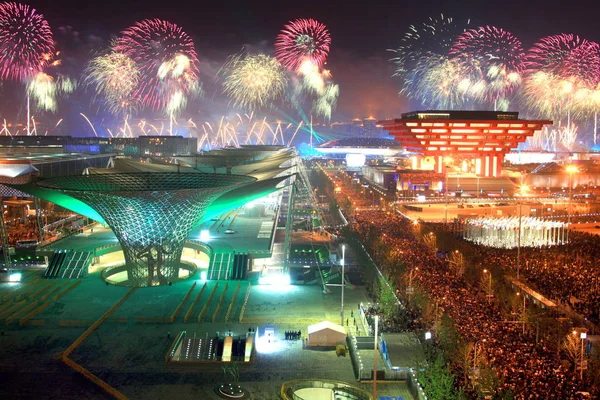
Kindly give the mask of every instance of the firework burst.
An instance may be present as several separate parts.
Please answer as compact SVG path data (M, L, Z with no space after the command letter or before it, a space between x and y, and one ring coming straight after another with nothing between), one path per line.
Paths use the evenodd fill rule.
M9 2L0 4L0 79L5 79L21 81L34 75L40 71L44 65L44 55L54 53L54 47L53 36L49 25L42 15L37 13L35 9L23 4Z
M306 58L319 67L324 64L328 54L331 42L331 37L325 25L313 19L297 19L288 23L276 38L275 43L275 53L276 57L285 68L296 72Z
M177 25L160 19L139 21L131 27L123 31L112 48L115 52L124 54L133 59L140 72L140 86L135 90L135 95L143 105L155 109L166 109L168 104L172 104L175 97L188 96L198 94L199 87L198 80L198 60L192 39Z
M34 100L36 108L45 111L56 112L58 97L72 93L78 84L75 80L60 74L56 70L61 64L61 60L57 58L60 54L58 51L56 54L48 53L43 56L44 64L45 68L26 79L26 88L28 96Z
M588 89L584 82L573 77L565 78L549 72L541 71L537 71L528 74L524 81L522 94L524 100L528 107L541 117L550 117L559 121L566 116L569 120L572 118L581 118L588 104L587 97ZM582 96L586 99L582 103Z
M287 86L287 78L284 70L279 62L274 58L264 54L252 55L243 55L239 54L230 57L224 68L226 76L223 86L224 93L230 97L234 106L241 107L248 110L254 110L258 108L271 106L273 102L282 97Z
M576 35L570 34L560 34L543 38L533 45L527 54L525 63L528 73L534 73L538 71L542 71L550 73L563 79L568 79L573 78L581 81L586 84L595 86L600 78L600 47L597 43L583 39Z
M422 73L427 72L422 68L430 62L435 63L438 56L447 56L450 49L455 39L459 34L463 33L470 22L468 19L466 22L456 21L450 17L447 18L442 15L438 18L434 18L430 17L429 20L418 25L411 25L401 41L400 45L396 50L390 50L398 55L390 60L396 64L396 70L394 74L402 79L403 83L402 93L405 93L410 96L414 96L420 81L422 78Z
M110 112L117 114L121 114L128 115L136 109L137 102L133 94L138 86L140 75L135 63L131 58L124 54L115 52L109 54L97 57L91 60L85 72L85 82L94 88L96 95L103 98Z
M322 116L330 121L332 113L336 106L339 93L339 87L337 84L329 83L324 89L322 93L313 104L313 112L318 116Z
M470 29L459 35L449 52L450 56L459 60L462 64L471 74L478 75L486 84L485 98L496 103L503 100L513 92L520 83L523 69L524 53L521 42L509 32L492 26L487 26L474 29Z
M419 78L415 83L415 87L412 96L420 100L424 106L431 108L444 109L448 109L461 108L470 101L474 99L480 99L485 92L486 88L485 82L469 72L462 63L455 59L451 59L445 56L431 56L423 59L417 67Z

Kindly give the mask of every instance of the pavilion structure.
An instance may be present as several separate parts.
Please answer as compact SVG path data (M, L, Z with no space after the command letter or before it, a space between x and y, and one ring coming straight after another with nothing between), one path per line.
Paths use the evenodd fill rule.
M140 162L122 158L113 158L109 168L86 168L81 175L72 175L47 178L28 173L26 178L6 184L13 188L64 207L106 225L112 229L122 248L126 265L113 268L113 273L126 272L126 279L123 284L130 286L154 286L167 284L178 281L182 270L181 257L184 245L192 229L202 223L276 191L293 182L295 153L291 149L271 146L253 147L247 148L226 148L191 156L173 157L167 162L158 163Z
M34 184L46 190L61 192L82 202L98 212L114 232L123 250L126 266L128 286L150 286L163 285L179 280L180 260L184 244L191 230L211 203L225 193L235 188L256 181L254 177L239 175L209 174L196 172L131 172L129 173L101 173L61 177L38 181Z
M529 120L519 119L518 112L486 111L417 111L403 114L401 118L377 122L407 150L418 154L419 161L426 159L427 163L433 163L435 172L446 173L443 168L448 166L445 158L455 157L468 158L472 167L471 172L481 177L500 177L505 154L529 137L542 130L543 126L553 124L548 120Z

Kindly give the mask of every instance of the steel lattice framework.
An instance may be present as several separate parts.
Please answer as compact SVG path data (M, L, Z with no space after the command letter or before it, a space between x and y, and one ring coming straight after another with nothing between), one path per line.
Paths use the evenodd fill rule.
M125 173L86 175L55 178L38 182L37 185L47 189L60 191L86 203L101 215L114 232L122 247L127 267L128 283L132 286L149 286L162 285L178 280L180 261L184 243L194 224L216 198L237 187L255 181L254 177L235 175L166 172L168 173Z

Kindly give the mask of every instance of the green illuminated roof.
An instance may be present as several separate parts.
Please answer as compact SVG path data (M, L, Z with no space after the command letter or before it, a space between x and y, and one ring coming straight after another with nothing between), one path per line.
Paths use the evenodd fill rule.
M103 192L134 192L157 191L173 191L191 189L216 188L235 184L246 184L256 180L256 178L238 175L222 175L195 173L164 172L160 173L150 172L139 172L137 173L122 173L83 175L60 177L39 181L37 185L47 189L68 191Z

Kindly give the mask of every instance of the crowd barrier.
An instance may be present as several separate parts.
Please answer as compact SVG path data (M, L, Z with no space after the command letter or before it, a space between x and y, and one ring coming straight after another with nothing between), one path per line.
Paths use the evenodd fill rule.
M227 282L223 291L223 292L220 297L215 312L213 313L212 320L213 324L215 322L220 310L220 308L226 293L228 288L228 282Z
M34 308L40 304L40 302L36 300L31 303L27 305L23 308L15 312L6 319L5 322L7 325L12 323L12 322L20 317L23 313L27 313Z
M211 292L197 319L197 322L200 323L202 322L202 319L207 309L207 308L211 301L218 287L219 283L217 282L215 286Z
M15 303L11 306L9 306L2 311L0 313L0 319L4 318L11 315L12 313L20 307L24 305L27 302L24 300L18 301L20 302Z
M58 324L62 327L81 327L90 326L95 321L91 320L59 320Z
M234 303L240 288L241 284L242 283L238 282L232 298L229 305L225 318L225 322L228 322Z
M244 301L244 302L241 309L239 318L239 322L242 323L244 318L245 310L251 291L251 284L252 283L248 282L248 286Z
M191 305L186 314L184 317L184 321L186 324L193 313L195 306L198 302L202 295L206 287L206 281L203 286Z
M196 282L195 281L184 297L176 309L171 316L169 320L170 323L173 323L179 313L183 307L184 304L191 295L196 286Z
M38 314L45 309L52 303L50 302L44 302L42 305L19 319L19 325L22 326L26 324L31 318ZM37 320L42 322L41 326L42 325L44 325L44 320Z
M76 287L80 284L81 284L81 280L78 280L75 282L65 290L62 292L53 297L53 301L57 301L58 300L67 294Z

